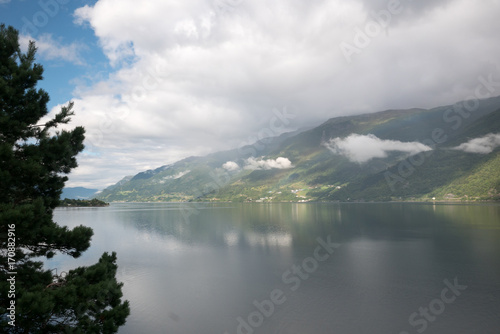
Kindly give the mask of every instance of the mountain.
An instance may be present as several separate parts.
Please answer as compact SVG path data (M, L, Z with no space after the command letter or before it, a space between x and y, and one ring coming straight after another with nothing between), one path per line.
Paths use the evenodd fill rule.
M65 187L62 192L61 199L66 199L64 198L73 199L88 199L95 195L98 191L98 189L90 189L82 187Z
M212 200L227 201L366 201L409 200L469 200L500 199L500 96L489 99L459 102L453 105L427 109L388 110L369 114L333 118L314 128L264 139L251 145L228 151L218 152L202 157L192 157L126 178L98 194L97 198L107 201L204 201Z

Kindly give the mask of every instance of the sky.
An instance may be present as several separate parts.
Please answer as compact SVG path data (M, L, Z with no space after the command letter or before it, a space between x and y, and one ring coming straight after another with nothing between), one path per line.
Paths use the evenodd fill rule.
M172 163L186 157L235 148L265 137L319 124L333 117L374 112L388 109L427 108L454 103L472 97L481 77L496 83L500 82L500 19L500 0L485 0L478 2L467 0L276 0L151 0L142 2L131 0L0 0L0 22L20 30L22 48L32 39L38 47L37 61L45 67L44 80L38 84L49 93L51 116L70 101L75 103L72 125L86 127L86 149L78 157L79 167L70 174L67 185L103 189L126 176Z

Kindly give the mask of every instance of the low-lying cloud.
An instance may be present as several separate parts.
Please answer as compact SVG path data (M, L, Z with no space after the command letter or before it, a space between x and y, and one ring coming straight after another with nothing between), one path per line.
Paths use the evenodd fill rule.
M258 160L253 157L249 157L246 161L245 169L256 170L282 169L286 169L293 168L293 166L291 162L288 158L280 157L276 159L272 159L264 160L262 159Z
M469 153L489 154L495 149L500 146L500 133L495 134L491 133L483 137L477 138L472 139L465 143L453 148L454 149L463 151Z
M223 168L228 171L236 171L240 169L240 167L236 162L232 161L228 161L222 165L222 169Z
M388 156L388 152L395 151L404 152L413 155L418 153L432 150L432 148L419 142L404 142L393 140L384 140L379 138L372 134L364 135L356 134L352 134L344 138L339 137L330 139L331 140L324 144L332 153L347 157L351 162L363 163L375 158L383 158Z
M273 159L266 159L268 160L261 159L257 159L253 157L249 157L251 158L246 159L243 168L249 170L259 170L282 169L288 169L294 167L291 162L288 158L280 157ZM222 168L230 172L233 171L237 171L241 168L236 162L232 161L228 161L222 165Z

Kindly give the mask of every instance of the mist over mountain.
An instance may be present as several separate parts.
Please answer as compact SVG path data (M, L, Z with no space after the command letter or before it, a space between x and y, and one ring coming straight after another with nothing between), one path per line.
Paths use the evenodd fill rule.
M98 198L108 201L269 201L367 201L410 200L488 200L500 198L500 97L481 100L456 102L456 104L427 109L388 110L369 114L331 118L315 128L261 140L251 145L198 157L192 157L126 178L98 194Z

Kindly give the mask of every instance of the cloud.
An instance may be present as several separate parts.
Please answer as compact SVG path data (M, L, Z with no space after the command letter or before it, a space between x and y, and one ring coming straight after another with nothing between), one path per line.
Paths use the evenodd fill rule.
M185 170L187 171L180 172L174 175L172 175L164 177L165 180L172 179L178 179L188 174L189 172L190 174L190 170Z
M245 162L246 163L244 167L245 169L256 170L282 169L289 169L294 167L289 159L282 157L278 157L277 159L259 160L253 157L249 157Z
M488 154L498 147L500 147L500 133L496 134L491 133L483 137L472 139L465 143L453 148L453 149L457 150L461 150L465 152L470 153Z
M479 6L473 1L450 0L402 1L403 13L393 19L387 29L370 39L369 44L353 56L353 60L349 65L339 47L344 42L353 44L357 29L364 29L371 14L387 8L387 0L328 0L222 1L233 9L222 13L214 6L221 1L194 0L176 1L97 0L74 11L75 22L92 30L110 65L110 73L90 85L79 84L74 93L75 115L73 124L82 125L87 129L87 146L100 153L101 161L94 161L103 168L96 174L94 188L102 188L113 176L117 180L134 173L144 164L153 168L187 157L238 147L249 138L256 138L263 129L280 129L275 134L317 124L332 117L390 109L447 105L471 96L478 84L478 77L492 75L494 83L500 81L500 45L498 41L500 1L486 0ZM277 124L272 110L285 107L298 116L287 123ZM112 165L111 157L129 162L111 175L106 166ZM78 59L78 47L64 49L65 59ZM62 43L47 43L61 49ZM78 179L70 175L71 185ZM82 169L87 160L79 160ZM58 57L58 52L52 52L51 57Z
M352 134L345 138L333 138L323 145L335 154L343 155L353 162L362 163L366 162L374 158L383 158L388 156L388 152L396 151L408 153L410 156L418 153L432 150L433 149L419 142L404 142L392 140L382 140L372 134L364 135Z
M25 35L20 35L20 45L22 49L26 49L29 44L29 41L34 41L37 48L37 55L46 60L60 60L78 65L85 65L85 61L81 54L81 53L88 48L83 44L75 42L68 45L64 45L59 41L54 39L51 34L42 34L35 38Z
M231 161L228 161L222 165L222 168L226 169L228 171L236 171L240 169L239 165L235 162Z
M409 1L398 1L401 5L402 11L399 15L406 19L410 18L414 18L418 19L423 15L432 11L438 8L442 8L447 6L451 2L454 0L427 0L413 1ZM373 13L379 12L388 8L390 3L397 3L396 1L380 0L361 0L365 9Z
M12 0L0 0L0 4L6 4L10 2Z

